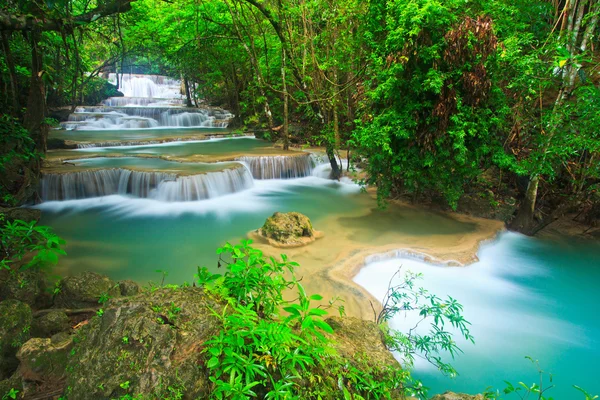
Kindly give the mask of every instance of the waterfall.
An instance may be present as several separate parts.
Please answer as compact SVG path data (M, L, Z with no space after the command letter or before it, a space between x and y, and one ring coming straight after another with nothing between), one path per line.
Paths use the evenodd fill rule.
M168 202L201 200L220 196L244 190L253 186L253 180L249 171L244 167L239 167L216 172L186 176L179 176L173 173L132 171L127 169L108 169L63 173L43 174L40 185L40 193L43 201L71 200L119 194L142 198L149 198Z
M241 156L235 160L245 163L248 167L255 179L289 179L310 176L315 165L313 157L309 154L302 154L290 156Z
M140 75L124 74L119 76L120 80L120 86L119 90L127 97L135 97L156 98L173 99L182 98L180 81L166 77L157 75ZM116 74L109 74L109 82L116 84Z
M68 121L61 124L63 128L70 130L82 129L89 130L143 129L161 127L191 127L214 128L226 128L234 115L225 110L214 108L192 108L161 106L138 106L116 107L103 105L105 106L81 106L76 108L74 113L69 116Z

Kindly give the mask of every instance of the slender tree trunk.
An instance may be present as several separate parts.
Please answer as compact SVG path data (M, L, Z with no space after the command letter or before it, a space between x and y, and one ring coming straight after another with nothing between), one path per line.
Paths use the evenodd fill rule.
M48 127L44 122L46 111L45 99L46 99L44 83L42 77L43 73L42 64L42 58L41 49L38 47L41 37L40 31L34 30L30 33L31 45L31 58L32 58L30 87L27 108L24 118L24 127L29 131L38 151L45 153L47 148L46 143L47 139Z
M17 116L19 112L19 103L17 85L17 79L16 72L12 55L10 48L9 33L2 31L1 34L2 41L2 45L7 65L9 71L10 87L10 92L12 107L12 115Z
M289 147L289 98L287 90L286 77L286 55L285 51L282 46L282 55L281 72L282 76L283 98L283 102L284 116L282 132L283 140L283 149L288 151Z
M188 107L192 107L193 105L191 98L190 89L188 80L184 75L183 79L185 95L186 95L186 106Z

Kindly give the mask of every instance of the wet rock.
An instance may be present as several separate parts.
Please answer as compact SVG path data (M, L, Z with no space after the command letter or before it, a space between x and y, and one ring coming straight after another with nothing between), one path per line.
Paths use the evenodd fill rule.
M30 329L32 321L32 312L30 307L26 304L17 300L5 300L0 303L0 380L10 377L16 369L18 365L16 354L18 350L30 337Z
M210 384L206 370L202 367L206 361L201 351L206 341L216 333L219 325L209 308L220 310L220 306L203 296L203 290L199 288L184 288L180 289L160 289L154 292L110 300L105 306L103 316L94 318L79 331L79 342L75 347L69 361L67 385L70 389L68 398L117 398L128 393L151 398L165 398L167 388L185 386L186 398L208 398ZM124 389L121 384L128 381L128 389Z
M70 351L73 346L73 340L72 336L65 333L61 333L50 338L33 338L26 342L17 353L17 357L20 362L18 374L26 381L43 382L55 382L64 379L66 374L67 359Z
M100 298L104 296L113 297L117 297L121 295L119 285L104 275L93 272L84 272L79 274L65 278L61 281L59 293L55 296L54 305L57 308L85 308L98 306Z
M68 331L70 328L70 320L65 312L60 310L53 310L35 319L32 324L32 336L37 337L50 337L58 333Z
M430 400L484 400L484 396L480 394L476 395L471 395L459 393L456 393L448 391L443 394L437 395L431 398Z
M283 213L275 212L272 216L266 219L265 224L256 232L261 236L267 239L272 245L283 247L292 247L305 245L313 241L320 236L320 232L314 230L308 217L300 213L296 212Z
M11 221L17 220L22 220L26 222L37 221L41 218L41 211L37 209L17 207L13 208L6 208L0 207L0 214L4 214L6 220Z
M133 296L139 294L141 291L140 285L131 280L124 280L119 282L119 287L121 295L126 297L129 296Z
M16 299L29 305L36 308L42 308L51 305L51 296L47 290L47 286L45 274L41 271L37 269L30 269L25 271L16 273L6 273L0 274L0 300Z

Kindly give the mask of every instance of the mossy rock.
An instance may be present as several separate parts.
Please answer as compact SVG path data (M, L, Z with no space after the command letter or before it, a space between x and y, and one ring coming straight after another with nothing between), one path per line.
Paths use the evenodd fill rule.
M56 296L54 302L54 306L58 308L84 308L99 306L99 300L102 296L115 297L119 297L121 292L118 284L104 275L93 272L84 272L76 275L64 278L60 284L60 291Z
M79 331L76 345L69 359L66 395L70 398L116 398L128 394L148 398L169 398L169 387L177 388L185 393L186 398L208 398L210 386L209 375L205 367L205 355L201 352L205 344L218 330L220 324L209 308L220 312L221 306L208 299L201 288L159 289L153 292L145 292L133 297L126 297L110 300L104 307L104 314L93 318ZM126 389L121 385L129 381Z
M8 300L0 302L0 380L10 377L16 369L18 365L16 354L19 349L30 337L30 329L32 321L32 312L30 307L26 304L17 300Z
M65 378L66 374L67 359L70 351L73 346L73 340L72 336L65 333L61 333L50 338L33 338L26 342L17 353L17 357L20 361L18 373L24 380L39 382L54 382L59 381Z
M12 399L12 397L8 397L8 393L9 393L13 390L17 391L16 398L19 399L23 398L23 386L21 378L16 374L11 377L4 380L0 380L0 399Z
M275 212L272 216L267 219L262 227L257 231L258 235L267 239L271 245L281 247L293 247L305 245L313 241L323 235L319 232L314 230L311 222L307 216L297 212L291 212L287 213Z
M131 280L122 280L124 281L119 281L119 287L121 295L126 297L129 296L133 296L139 294L141 291L140 285L135 282Z
M32 336L37 337L50 337L58 333L68 331L70 328L70 322L69 318L65 312L61 310L53 310L37 318L35 318L32 324Z
M13 299L26 303L35 308L43 308L51 306L52 302L51 296L49 292L45 274L41 271L37 269L30 269L25 271L16 273L0 273L0 301L4 300Z

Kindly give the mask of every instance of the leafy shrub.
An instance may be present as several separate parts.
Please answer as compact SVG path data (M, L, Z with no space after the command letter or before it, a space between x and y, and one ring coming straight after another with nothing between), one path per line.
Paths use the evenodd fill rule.
M12 265L16 265L21 270L25 270L31 268L41 268L57 263L59 255L67 254L60 248L66 242L51 231L50 227L37 225L37 221L26 222L21 220L8 221L4 221L4 215L0 213L0 243L2 254L2 258L0 262L0 270L5 269L13 271ZM31 260L23 264L22 261L27 254L33 254Z
M250 246L251 241L243 241L241 245L227 244L216 252L220 253L219 267L226 265L225 274L212 274L205 267L198 270L198 283L210 294L227 303L221 312L212 311L221 323L220 331L206 344L207 366L211 374L210 379L214 385L212 397L240 399L254 397L273 399L314 398L331 399L342 398L365 399L396 398L402 394L425 396L425 388L411 377L409 371L397 365L372 366L367 357L358 355L351 360L342 358L336 350L332 327L323 319L335 304L333 300L326 306L313 306L314 302L324 300L320 295L308 295L294 275L294 269L299 265L282 256L282 260L266 259L262 252ZM432 334L423 336L410 334L404 336L388 331L388 346L408 357L419 351L425 354L446 372L453 371L449 365L441 362L436 352L443 350L458 350L450 335L442 329L444 320L464 329L465 335L470 338L466 329L467 322L460 316L461 306L455 302L444 304L434 296L415 291L405 295L395 293L413 286L414 276L403 286L395 287L391 294L388 311L378 322L383 322L399 311L418 310L425 318L432 317ZM399 302L418 301L423 296L431 306L398 306ZM294 301L284 301L283 292L287 290L297 293ZM344 308L338 307L341 316Z

